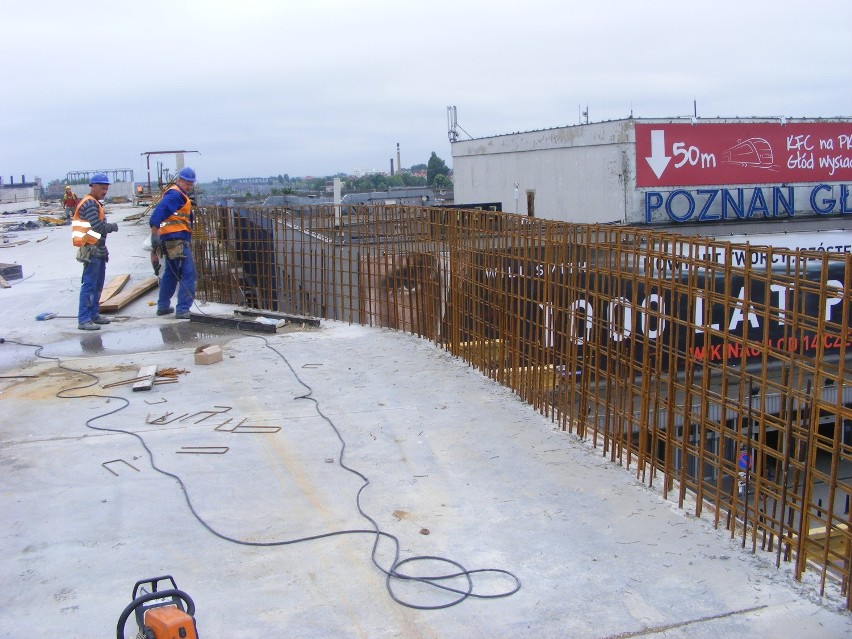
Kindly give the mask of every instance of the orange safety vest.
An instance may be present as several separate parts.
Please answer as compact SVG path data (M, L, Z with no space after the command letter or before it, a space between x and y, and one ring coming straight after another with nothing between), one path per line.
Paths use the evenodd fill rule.
M79 217L79 212L84 203L91 198L98 205L99 218L103 222L105 218L103 207L97 199L91 195L87 195L80 200L75 209L71 225L73 247L81 247L95 244L101 239L102 235L94 231L89 222Z
M187 199L184 205L172 214L161 223L159 229L160 235L174 233L184 231L191 234L192 231L190 219L192 204L190 200L177 186L173 185L167 191L172 190L176 190Z

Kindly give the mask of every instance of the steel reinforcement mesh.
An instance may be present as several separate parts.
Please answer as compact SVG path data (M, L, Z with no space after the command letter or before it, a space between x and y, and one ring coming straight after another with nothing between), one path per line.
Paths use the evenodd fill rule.
M811 251L729 243L631 227L577 225L486 211L385 205L276 208L209 207L196 210L194 237L199 299L400 330L429 339L502 384L567 430L587 439L650 486L657 484L664 496L726 528L745 547L774 554L776 565L789 561L798 580L807 569L818 572L821 595L829 581L837 584L852 609L850 507L852 492L852 341L850 330L851 247Z

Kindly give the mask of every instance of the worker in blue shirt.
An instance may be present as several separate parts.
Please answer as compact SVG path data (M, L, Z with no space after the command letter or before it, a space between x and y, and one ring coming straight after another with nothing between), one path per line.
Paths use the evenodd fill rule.
M196 181L196 173L191 167L184 167L179 173L176 182L166 190L150 217L152 250L159 251L165 262L162 266L156 315L166 315L175 312L175 319L190 319L190 308L194 300L196 281L196 273L191 251L192 215L192 201L190 197ZM171 299L177 289L176 309L170 305Z

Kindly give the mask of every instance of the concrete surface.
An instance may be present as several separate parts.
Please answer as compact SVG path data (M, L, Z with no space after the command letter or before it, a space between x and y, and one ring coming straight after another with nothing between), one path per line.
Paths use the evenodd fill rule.
M852 622L836 584L820 599L812 576L795 583L787 563L776 569L773 555L743 551L729 533L677 509L583 441L562 432L511 393L428 342L401 333L329 322L316 329L293 326L265 338L153 315L154 290L117 313L120 319L96 334L79 332L73 319L34 320L43 311L75 316L80 275L66 227L15 233L30 243L0 250L0 262L22 263L25 276L0 296L0 444L1 580L0 637L110 637L138 579L170 574L194 600L200 637L486 638L767 637L850 637ZM472 597L444 610L420 610L400 605L390 596L383 572L370 561L375 535L356 533L267 547L241 545L213 535L188 508L221 535L251 543L282 542L338 531L373 528L358 510L359 489L361 509L399 543L399 558L440 555L471 570L494 569L511 572L522 583L519 592L499 599ZM121 231L110 238L109 274L150 275L148 258L141 245L147 227L121 220L134 209L115 207L109 215ZM136 393L127 385L103 389L102 385L131 378L145 365L186 369L177 382ZM393 582L393 592L413 605L434 606L453 600L451 594L413 582ZM507 573L485 571L471 575L475 595L497 594L513 588ZM222 345L224 361L196 367L191 352L202 342ZM455 569L435 561L403 565L399 571L428 575ZM383 536L375 555L385 571L393 564L394 546ZM196 312L230 312L222 305L198 305Z

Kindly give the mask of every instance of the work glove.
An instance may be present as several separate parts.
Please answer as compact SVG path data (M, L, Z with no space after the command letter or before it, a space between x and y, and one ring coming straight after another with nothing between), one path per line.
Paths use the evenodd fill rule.
M118 227L117 223L107 223L108 232L116 232L118 231Z
M152 234L151 239L151 245L153 250L156 251L160 249L161 245L161 241L159 235L156 235L156 236Z

